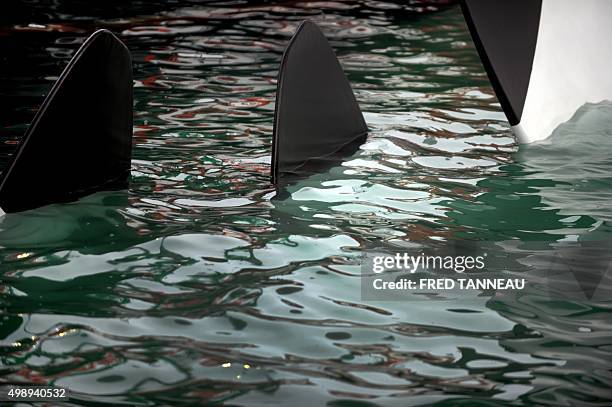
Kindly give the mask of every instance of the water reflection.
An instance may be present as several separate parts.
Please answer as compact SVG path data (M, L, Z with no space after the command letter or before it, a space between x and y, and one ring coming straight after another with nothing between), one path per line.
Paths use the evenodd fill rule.
M532 146L519 153L455 6L433 14L430 2L228 2L213 4L139 2L121 19L111 6L88 6L92 16L80 18L71 2L56 2L50 11L36 3L12 25L45 24L46 29L2 29L15 46L5 45L9 59L0 84L10 98L2 152L8 154L49 85L95 23L121 32L134 54L136 87L135 157L129 191L96 195L75 203L6 216L0 225L0 358L4 380L71 387L77 402L189 405L206 401L248 404L297 400L300 396L314 404L356 402L384 405L430 404L444 401L541 402L610 404L606 397L609 324L605 297L551 299L543 284L534 284L515 296L474 292L406 302L362 301L359 263L364 249L385 245L396 250L443 245L461 238L500 243L521 239L549 245L565 239L606 239L609 234L608 124L591 118L607 106L589 108L566 133L586 132L583 137L562 136L560 144ZM269 162L276 70L284 44L303 17L313 18L331 39L372 130L366 143L355 154L320 173L294 180L277 192L269 182ZM514 247L514 261L534 254Z

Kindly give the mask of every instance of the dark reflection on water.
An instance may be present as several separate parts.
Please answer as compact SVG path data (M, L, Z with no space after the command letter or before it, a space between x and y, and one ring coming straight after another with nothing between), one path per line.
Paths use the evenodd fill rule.
M610 239L609 104L588 106L546 143L518 150L473 49L457 6L438 10L424 2L138 2L127 9L116 2L100 5L57 1L22 3L5 16L0 32L4 69L0 75L3 103L2 156L6 160L53 80L90 31L103 26L120 34L135 56L135 151L130 191L97 194L73 204L52 206L3 218L0 224L0 353L2 381L63 385L74 390L76 403L181 404L222 401L238 405L270 402L345 405L452 404L474 398L516 404L609 405L610 316L609 296L554 297L543 281L517 293L455 293L425 301L377 302L360 300L360 261L362 250L383 245L399 250L443 244L465 238L504 244L517 263L529 255L518 242L538 241L545 247L563 241ZM282 48L305 16L318 22L331 40L356 91L371 132L361 149L325 172L300 179L277 192L269 183L269 161L276 71ZM610 290L608 279L599 288Z

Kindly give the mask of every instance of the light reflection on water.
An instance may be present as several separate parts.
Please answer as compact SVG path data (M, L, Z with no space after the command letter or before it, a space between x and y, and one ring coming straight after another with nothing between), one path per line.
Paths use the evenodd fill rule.
M5 217L0 225L2 292L0 330L3 379L70 387L80 401L184 403L206 400L245 404L307 400L312 404L354 402L388 405L424 404L470 397L531 403L592 401L604 406L609 379L609 303L604 299L552 301L535 286L515 295L487 295L469 292L424 301L362 302L358 267L363 250L382 245L398 249L439 244L463 238L494 242L514 239L552 241L585 238L609 239L610 149L609 104L588 107L555 136L557 143L528 146L519 152L474 51L457 6L438 12L416 5L364 1L360 2L178 4L166 8L151 6L124 20L94 9L103 19L101 24L120 33L133 53L135 65L135 148L130 190L97 194L72 204L51 206ZM305 16L319 23L333 44L354 87L372 133L356 154L321 174L305 177L277 191L269 184L269 163L276 71L282 48ZM22 51L45 75L25 71L21 81L1 80L16 97L4 141L16 140L50 82L93 26L90 20L73 18L74 10L60 8L55 15L65 23L44 34L15 27L8 35L35 43Z

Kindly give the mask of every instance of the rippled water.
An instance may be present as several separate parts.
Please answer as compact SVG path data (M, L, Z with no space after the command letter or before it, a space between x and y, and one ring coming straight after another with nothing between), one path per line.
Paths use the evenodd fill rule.
M9 108L3 112L2 151L5 162L55 77L90 31L102 26L121 34L133 54L135 69L135 146L130 190L95 194L72 204L50 206L4 217L0 224L0 360L2 381L70 387L74 404L103 403L124 405L218 403L245 405L270 403L306 405L471 405L475 402L520 405L611 405L610 297L554 298L534 284L513 295L470 292L423 301L362 301L360 287L360 263L363 250L383 246L396 250L445 244L462 238L489 242L532 241L547 243L610 239L612 184L612 103L586 106L546 142L518 148L486 78L457 6L443 7L421 2L362 2L144 2L122 11L119 4L85 8L57 2L52 10L32 2L17 9L0 31L6 63L0 81ZM361 149L339 165L276 190L268 183L276 71L283 48L301 19L314 19L330 39L355 90L371 132Z

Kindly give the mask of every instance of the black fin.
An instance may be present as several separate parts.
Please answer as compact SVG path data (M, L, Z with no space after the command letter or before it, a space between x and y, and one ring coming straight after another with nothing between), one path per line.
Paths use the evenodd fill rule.
M99 30L90 36L80 48L64 70L41 106L2 177L0 185L0 207L7 212L16 212L58 202L68 202L97 191L125 187L129 176L131 159L133 117L132 88L132 66L129 51L123 43L107 30Z
M515 125L520 122L529 84L539 28L542 0L462 0L461 4L464 15L480 57L501 105L511 125Z
M364 142L368 129L349 83L332 49L317 25L307 20L301 24L284 52L279 72L276 100L272 154L272 181L276 184L282 174L295 172L311 160L326 157L340 151L346 146L360 140Z

